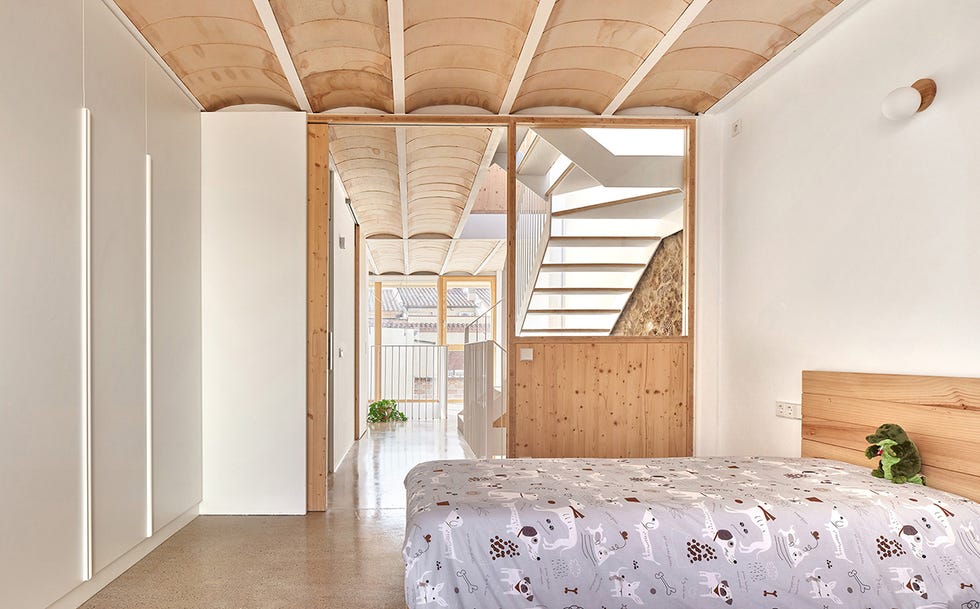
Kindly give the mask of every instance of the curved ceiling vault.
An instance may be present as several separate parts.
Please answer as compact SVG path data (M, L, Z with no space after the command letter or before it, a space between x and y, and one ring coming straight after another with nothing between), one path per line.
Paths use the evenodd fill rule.
M703 112L711 107L836 6L842 0L712 0L703 10L625 101L621 108L656 106L669 106L693 112Z
M243 104L270 104L320 112L357 107L384 113L415 112L440 106L467 106L477 112L507 113L544 107L561 107L608 115L625 109L667 107L697 113L709 109L835 7L841 0L119 0L117 4L207 111ZM488 129L471 127L411 127L341 126L331 128L329 148L368 243L376 272L384 274L469 274L500 269L505 252L499 241L454 239L474 202L496 143Z
M410 112L427 106L460 105L479 107L494 113L499 111L537 7L536 0L404 0L405 90L406 111Z
M389 113L393 112L393 100L388 15L388 3L384 0L344 0L322 1L300 0L272 0L271 4L294 65L314 112L352 106L366 107Z
M399 239L403 237L402 208L400 189L396 129L392 127L335 126L331 128L329 134L329 149L355 213L362 225L365 238L385 237Z
M617 2L597 2L593 0L558 0L545 29L515 103L515 110L545 106L561 106L582 108L597 114L605 109L688 6L687 0L621 0Z
M117 0L117 4L206 110L211 111L234 105L247 104L273 104L297 109L297 104L265 29L252 3L235 0L211 0L207 2L192 0L170 0L166 2L147 0Z
M471 127L411 127L406 130L408 217L408 237L431 236L452 237L461 218L481 165L490 136L490 129Z
M600 115L633 108L668 107L695 113L707 110L835 7L839 0L266 0L117 0L117 4L208 111L240 104L274 104L293 108L310 106L314 113L352 107L388 113L413 112L437 106L464 106L494 113L549 107L577 108Z

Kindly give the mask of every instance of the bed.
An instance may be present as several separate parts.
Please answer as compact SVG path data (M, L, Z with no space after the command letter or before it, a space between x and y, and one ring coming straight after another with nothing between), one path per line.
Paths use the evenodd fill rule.
M789 609L819 607L937 607L980 609L980 507L976 500L975 450L964 452L980 434L980 381L970 380L804 372L803 458L562 459L558 460L444 461L420 464L405 477L408 496L406 535L403 550L406 566L405 590L408 607L614 609L637 607L750 607ZM885 421L902 423L920 446L930 487L897 485L870 477L863 436Z

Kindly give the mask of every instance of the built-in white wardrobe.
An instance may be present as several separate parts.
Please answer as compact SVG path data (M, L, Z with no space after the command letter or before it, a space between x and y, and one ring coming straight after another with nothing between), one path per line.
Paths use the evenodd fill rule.
M145 50L102 0L0 2L0 210L0 608L41 609L76 605L194 514L201 497L201 408L200 111Z

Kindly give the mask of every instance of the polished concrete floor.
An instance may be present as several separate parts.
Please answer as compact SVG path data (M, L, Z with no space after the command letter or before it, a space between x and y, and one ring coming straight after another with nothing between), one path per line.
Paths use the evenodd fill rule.
M403 577L404 569L400 549L405 524L405 496L402 481L409 469L419 462L436 459L468 457L453 425L440 422L408 422L395 431L368 434L354 446L328 485L328 511L306 516L200 516L87 602L82 609L404 609Z

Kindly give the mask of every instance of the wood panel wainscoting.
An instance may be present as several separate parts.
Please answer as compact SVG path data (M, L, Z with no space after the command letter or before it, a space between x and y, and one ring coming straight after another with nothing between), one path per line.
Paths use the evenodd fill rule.
M687 340L665 341L625 339L617 342L593 342L588 339L530 342L521 341L516 347L522 354L516 364L515 407L521 422L513 428L513 457L653 457L688 456L692 454L692 427L693 413L689 375L691 351ZM532 361L523 360L527 349L531 349Z
M803 371L803 413L802 456L835 459L872 469L876 462L865 458L864 451L868 445L865 438L884 422L902 425L919 448L923 462L923 472L928 486L980 501L980 470L976 453L976 441L980 436L980 379L969 378Z

